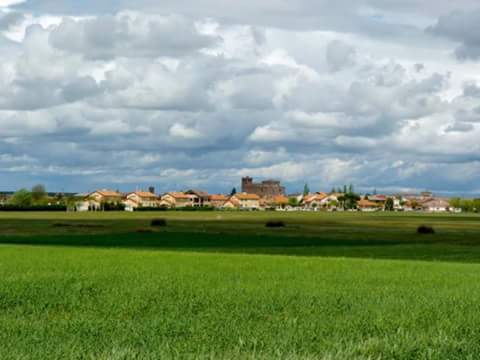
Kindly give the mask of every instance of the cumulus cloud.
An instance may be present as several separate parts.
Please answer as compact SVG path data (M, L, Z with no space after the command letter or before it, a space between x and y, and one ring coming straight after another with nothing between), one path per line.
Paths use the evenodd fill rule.
M327 63L331 71L335 72L343 69L343 68L351 66L355 64L355 49L351 46L343 42L344 41L334 40L327 45L326 56Z
M106 60L119 57L157 57L161 56L170 57L184 56L205 48L211 47L221 39L200 33L193 22L184 17L176 15L165 16L149 15L131 12L122 12L112 16L107 15L91 18L77 20L70 18L65 18L60 25L53 30L50 35L50 43L56 48L67 52L79 54L93 60Z
M346 183L355 183L360 189L394 191L430 188L438 192L475 191L480 173L480 126L479 85L470 64L457 62L448 55L453 41L469 48L476 47L475 33L457 29L465 19L453 19L453 3L442 0L429 7L414 1L338 1L334 7L328 1L233 1L219 6L218 0L200 0L190 4L167 0L158 9L158 1L140 0L132 12L128 2L64 1L47 1L18 4L1 9L3 29L14 27L18 36L0 39L0 186L8 190L14 186L31 186L31 179L43 178L49 188L83 192L102 185L128 190L133 186L157 185L158 190L181 190L183 186L202 187L212 191L229 191L243 175L279 178L294 192L308 181L313 189L324 190ZM465 0L462 15L475 4ZM436 24L428 32L423 31L430 24ZM451 173L465 173L460 179Z
M0 0L0 8L5 7L9 7L13 5L17 5L26 2L26 0Z
M446 132L469 132L473 130L474 130L474 126L472 124L463 122L456 122L450 125L446 128Z
M23 13L17 12L1 12L0 10L0 31L7 30L16 25L25 19L25 17Z
M429 28L429 31L437 35L445 37L461 44L455 50L456 57L463 60L478 60L480 57L480 25L478 21L480 14L480 8L473 11L464 11L460 10L454 11L446 15L441 16L435 25Z

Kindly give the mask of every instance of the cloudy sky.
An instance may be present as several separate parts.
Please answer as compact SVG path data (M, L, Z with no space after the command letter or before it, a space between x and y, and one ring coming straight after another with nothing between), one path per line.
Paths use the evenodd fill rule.
M299 191L307 181L312 190L330 190L332 186L354 183L358 189L391 192L429 189L439 193L480 195L480 3L476 0L335 0L195 0L103 0L0 0L0 190L10 190L43 182L49 190L87 191L101 186L124 190L155 185L158 191L195 187L217 192L230 190L245 175L283 180L290 192Z

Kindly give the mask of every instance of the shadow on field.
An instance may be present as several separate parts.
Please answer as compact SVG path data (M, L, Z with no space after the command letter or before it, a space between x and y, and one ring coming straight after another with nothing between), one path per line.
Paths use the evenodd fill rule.
M361 258L398 259L469 262L480 262L480 246L451 244L447 243L435 243L428 239L411 242L387 240L331 239L327 238L268 236L238 234L162 232L138 232L125 234L102 234L30 236L12 236L0 237L0 244L46 246L86 247L107 248L152 249L175 251L276 255L305 256L350 257Z

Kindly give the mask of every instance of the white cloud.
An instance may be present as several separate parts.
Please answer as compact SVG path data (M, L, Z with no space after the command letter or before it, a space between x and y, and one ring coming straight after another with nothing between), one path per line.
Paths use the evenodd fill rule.
M10 6L19 4L24 3L27 1L25 0L0 0L0 8L5 7L10 7Z
M169 133L172 136L177 138L192 139L197 139L202 137L202 135L198 130L184 126L183 124L176 123L170 128Z
M334 7L326 0L231 2L219 6L218 0L202 0L187 4L165 0L160 11L156 2L139 0L133 12L128 1L87 3L81 9L70 0L59 2L27 2L23 4L2 3L1 13L6 15L0 42L0 162L16 184L23 184L40 175L57 188L69 183L77 191L97 186L157 183L161 189L176 188L181 184L206 187L214 191L230 190L242 174L283 179L293 192L306 181L322 190L352 182L363 188L456 190L475 191L479 170L480 77L476 75L476 63L457 62L450 54L455 47L468 47L470 61L475 59L476 33L460 26L463 20L473 27L467 14L475 4L469 0L461 3L461 15L450 15L455 6L443 0L427 7L414 1L338 1ZM438 37L424 31L427 25L433 25ZM461 170L469 174L465 177L450 175ZM0 186L12 187L3 181L0 175Z

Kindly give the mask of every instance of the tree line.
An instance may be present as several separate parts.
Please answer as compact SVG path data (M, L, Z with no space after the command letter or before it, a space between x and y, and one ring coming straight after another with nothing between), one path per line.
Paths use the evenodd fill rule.
M454 198L449 201L450 206L453 208L460 209L464 212L476 212L476 213L480 212L480 199L468 199L458 198Z
M29 189L23 188L17 191L0 206L1 209L5 211L38 210L66 210L70 199L65 198L62 194L57 195L53 197L49 196L44 185L38 184Z

